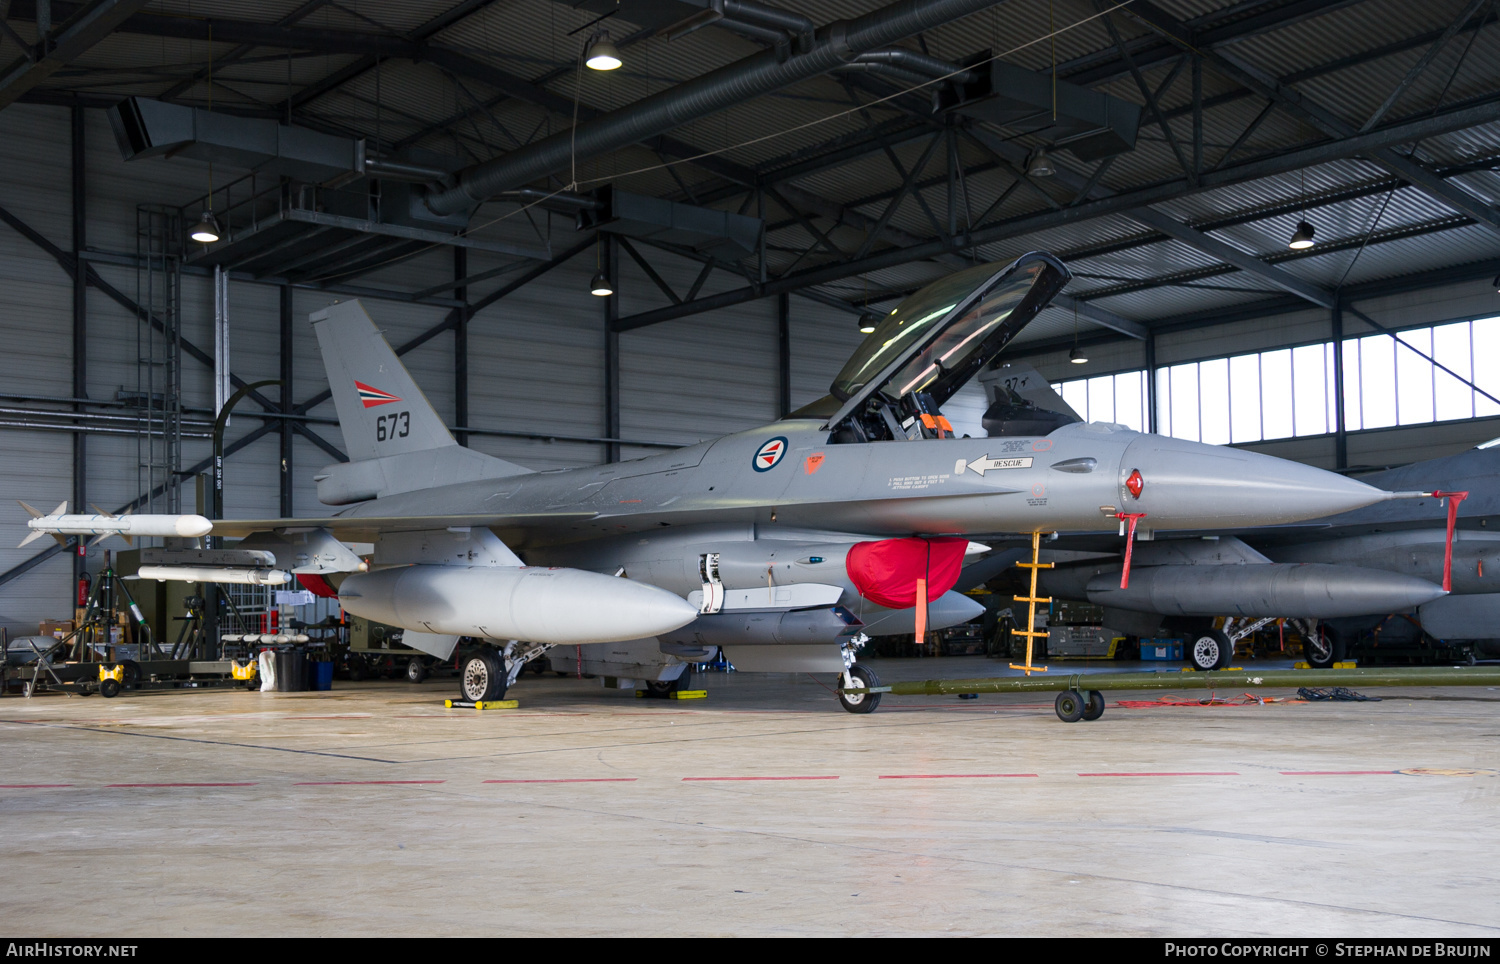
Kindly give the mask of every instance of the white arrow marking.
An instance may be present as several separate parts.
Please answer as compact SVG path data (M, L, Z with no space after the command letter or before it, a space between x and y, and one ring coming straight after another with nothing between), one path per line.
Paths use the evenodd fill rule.
M997 469L1031 468L1033 461L1033 457L1027 457L996 459L986 455L984 457L968 462L966 468L983 476L988 470Z

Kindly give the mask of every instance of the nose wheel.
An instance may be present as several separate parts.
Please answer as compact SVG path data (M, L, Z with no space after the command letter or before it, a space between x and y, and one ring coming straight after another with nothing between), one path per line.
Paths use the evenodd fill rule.
M841 706L850 713L872 713L880 702L881 693L848 693L845 689L869 689L880 685L878 676L864 666L854 665L839 679L838 698Z

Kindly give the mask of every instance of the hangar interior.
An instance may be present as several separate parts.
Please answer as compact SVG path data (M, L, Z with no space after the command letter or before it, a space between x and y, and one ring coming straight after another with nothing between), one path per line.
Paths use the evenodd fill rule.
M326 517L313 476L347 457L309 314L358 298L461 445L540 471L614 464L767 424L820 399L870 326L923 286L959 269L1046 250L1072 271L1068 285L1007 348L1005 361L1034 366L1085 420L1251 450L1353 475L1462 452L1500 435L1500 4L1493 0L810 0L791 6L732 0L3 0L0 8L0 310L0 518L18 538L0 544L0 624L14 637L73 614L80 575L97 578L110 542L79 555L83 538L16 546L28 517L18 504L171 514L202 509L220 406L247 385L224 430L223 518ZM1447 918L1434 889L1405 917L1396 895L1338 894L1312 915L1328 926L1488 932L1476 904ZM1408 735L1421 750L1388 770L1437 758L1493 776L1489 744ZM1340 804L1338 819L1392 802L1481 812L1487 798L1428 790ZM956 432L981 437L987 399L975 385L944 406ZM1233 745L1213 738L1182 748L1206 777ZM649 853L644 796L614 832ZM1253 898L1282 930L1296 929L1297 910L1268 891ZM1382 852L1340 865L1349 880L1413 855ZM1067 788L1021 806L1041 834ZM1220 812L1241 786L1227 777L1194 803ZM1199 921L1177 906L1140 932L1194 928ZM1082 770L1107 766L1080 736L1063 751ZM1385 766L1382 746L1361 744L1344 770ZM1141 892L1168 908L1175 864ZM1311 758L1263 764L1282 775L1329 765ZM824 804L800 799L811 835L823 832ZM1302 790L1278 784L1265 800L1293 808ZM952 839L982 850L994 841L968 825ZM1046 884L1048 900L1073 899L1067 874ZM822 748L797 745L798 765L818 771ZM788 926L796 933L837 925L815 914ZM379 822L400 813L341 796ZM356 783L373 774L351 764L329 780ZM891 798L878 812L896 816L921 802ZM1108 797L1114 814L1143 806L1127 794ZM778 840L773 858L796 870L792 845ZM566 753L556 772L594 780ZM69 766L98 767L90 750L73 748ZM1041 914L1026 926L1042 933L1064 919ZM1175 769L1142 750L1140 770ZM875 932L882 909L859 911ZM958 753L953 766L990 766Z
M310 3L238 8L153 2L36 5L18 0L7 9L12 78L3 95L4 328L18 339L5 357L5 489L36 504L193 510L195 477L207 468L216 383L280 379L236 408L226 434L225 513L243 517L324 515L311 475L344 456L307 314L335 300L360 297L463 443L540 470L622 460L764 423L819 397L859 339L859 321L957 266L1047 249L1068 263L1075 280L1009 350L1058 384L1086 418L1249 447L1335 469L1395 465L1453 452L1498 435L1493 318L1497 305L1495 9L1485 3L1307 2L938 5L899 45L764 91L651 116L642 101L669 98L715 70L731 85L756 52L819 43L807 30L879 9L814 3L794 13L676 3ZM463 230L305 217L370 193L399 194L427 169L468 167L546 143L545 173L508 186L472 211ZM16 631L65 609L74 587L65 551L0 548L0 621ZM108 116L133 99L193 108L232 122L129 161ZM698 235L599 210L608 190L750 218ZM360 154L361 171L307 167L234 117L327 136L311 150ZM624 118L636 125L573 157L557 147L573 119ZM626 63L613 72L583 68L578 57L596 39L612 40ZM183 236L205 210L236 240L206 247ZM37 60L38 15L68 39ZM216 301L224 306L228 364L215 365ZM954 401L954 424L978 434L978 405ZM588 279L603 270L617 295L591 297ZM1301 221L1315 229L1310 248L1287 248Z

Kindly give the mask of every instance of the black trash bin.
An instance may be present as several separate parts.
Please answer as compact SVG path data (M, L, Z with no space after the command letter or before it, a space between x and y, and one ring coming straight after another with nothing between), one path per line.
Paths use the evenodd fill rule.
M308 690L308 665L305 653L297 651L278 651L275 656L276 692L302 692Z

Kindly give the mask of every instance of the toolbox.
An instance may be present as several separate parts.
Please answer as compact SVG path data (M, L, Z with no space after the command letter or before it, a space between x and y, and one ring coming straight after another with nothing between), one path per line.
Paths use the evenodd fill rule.
M1140 642L1140 660L1180 661L1183 659L1183 642L1179 639L1151 638L1142 638Z

